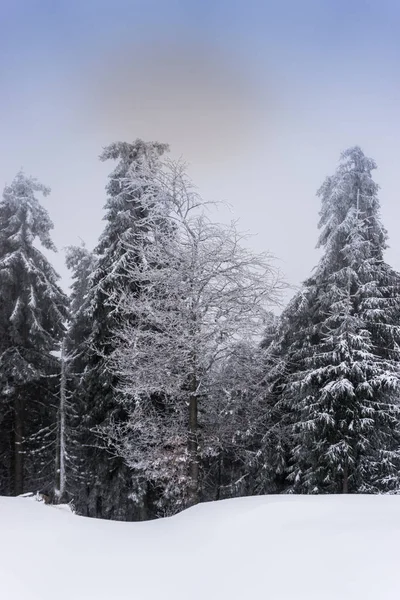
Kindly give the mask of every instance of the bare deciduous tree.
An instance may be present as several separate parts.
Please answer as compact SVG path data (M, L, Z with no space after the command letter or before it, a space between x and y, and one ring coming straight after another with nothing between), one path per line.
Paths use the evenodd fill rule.
M106 430L114 448L136 472L140 472L160 491L159 505L171 512L201 500L202 459L216 452L218 442L215 427L209 428L205 417L218 398L224 366L239 347L238 341L246 342L260 335L265 323L266 309L278 299L281 280L270 254L254 254L245 245L245 236L237 231L235 223L224 225L213 222L206 212L206 205L193 188L181 163L167 162L158 180L158 201L154 203L154 189L150 205L146 205L146 226L137 228L136 244L140 248L141 261L128 268L127 276L138 282L140 292L119 298L127 319L115 333L118 341L110 363L121 382L120 399L129 415L128 421L122 425L115 424ZM131 186L139 186L143 175L137 171L131 173Z

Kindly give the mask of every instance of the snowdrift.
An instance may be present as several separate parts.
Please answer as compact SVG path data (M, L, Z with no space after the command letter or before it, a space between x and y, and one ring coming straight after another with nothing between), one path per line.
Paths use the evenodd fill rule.
M45 505L28 498L0 498L0 600L151 600L313 600L400 599L400 496L322 496L318 497L270 496L223 501L200 505L171 518L145 523L110 522L78 517L65 510Z

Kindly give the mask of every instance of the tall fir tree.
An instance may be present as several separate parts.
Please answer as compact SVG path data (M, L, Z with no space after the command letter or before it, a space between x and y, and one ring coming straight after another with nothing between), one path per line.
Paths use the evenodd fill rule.
M66 266L70 270L72 279L70 299L70 318L64 346L65 402L64 404L65 442L65 487L64 500L72 500L77 506L81 506L81 496L88 475L85 461L86 425L88 414L87 400L83 384L85 376L86 361L88 352L88 343L92 327L91 315L88 304L88 294L91 276L94 271L96 263L96 256L83 245L71 246L66 249Z
M64 324L67 318L67 298L58 285L58 276L46 258L37 246L37 241L47 250L56 250L49 234L53 226L46 210L41 206L35 195L38 191L47 196L50 190L35 180L19 172L11 184L5 188L0 205L0 438L0 493L19 494L33 488L44 487L51 488L54 480L54 465L57 377L60 367L54 352L58 350L64 331Z
M336 173L325 181L318 193L322 201L319 226L321 230L318 246L324 251L316 269L283 314L275 346L280 359L276 385L282 396L274 409L280 411L282 426L290 440L291 454L288 469L289 490L302 493L383 492L398 490L399 481L399 423L400 413L398 400L400 347L400 275L384 262L387 234L381 222L377 186L370 173L377 167L357 146L344 152Z
M95 252L98 257L96 267L90 282L87 301L92 327L87 343L86 367L82 384L86 398L87 409L86 426L86 452L85 462L89 473L82 491L78 508L80 512L96 517L130 520L147 518L145 499L141 500L145 493L132 472L123 461L110 453L96 434L96 430L105 426L110 420L123 422L125 418L124 411L116 400L117 377L107 360L114 348L115 339L114 330L120 323L121 315L118 307L119 301L127 293L135 293L138 284L129 277L129 267L139 259L135 251L138 228L146 227L146 212L144 198L150 203L154 192L154 183L161 168L160 158L168 149L168 145L155 142L145 142L139 139L132 143L117 142L107 147L101 155L101 160L117 160L117 166L111 174L107 187L108 199L106 205L106 226ZM140 181L136 180L140 171Z

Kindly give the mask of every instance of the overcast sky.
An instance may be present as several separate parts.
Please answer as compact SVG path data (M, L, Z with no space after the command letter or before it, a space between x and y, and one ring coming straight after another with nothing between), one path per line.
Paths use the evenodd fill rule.
M106 179L113 166L97 160L102 147L115 140L133 141L136 137L170 143L173 157L183 156L190 164L190 172L205 199L228 200L243 229L256 234L249 243L257 250L269 250L277 256L288 281L295 286L307 277L318 259L316 246L319 201L314 194L326 176L335 170L341 151L356 144L377 161L376 179L381 186L382 218L391 238L386 260L400 270L399 146L400 142L400 2L394 0L75 0L0 0L0 187L11 180L20 167L52 188L52 195L44 200L55 225L53 237L59 251L53 262L67 284L62 248L83 239L91 249L101 232Z

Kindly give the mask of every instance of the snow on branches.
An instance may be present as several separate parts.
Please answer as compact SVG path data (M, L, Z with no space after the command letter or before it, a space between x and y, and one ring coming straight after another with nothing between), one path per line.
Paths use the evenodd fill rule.
M153 183L152 194L143 194L143 218L137 220L135 239L127 243L127 250L139 253L140 260L127 266L127 276L137 283L137 292L123 294L118 300L118 309L125 315L115 333L118 343L110 362L120 381L121 402L129 414L127 423L109 428L108 432L117 450L134 469L141 470L154 485L162 488L162 501L174 499L174 508L197 501L200 495L202 458L215 452L216 440L205 426L205 415L215 401L217 388L221 386L221 372L240 344L260 336L265 324L267 307L278 301L280 278L269 254L254 255L247 247L245 237L237 231L235 224L223 225L213 222L206 210L206 205L193 188L181 163L165 162L163 169ZM130 177L131 184L136 190L142 181L149 181L143 165L136 166Z

